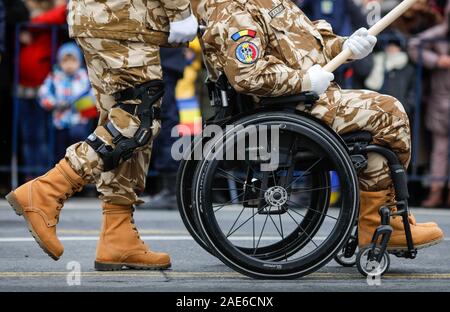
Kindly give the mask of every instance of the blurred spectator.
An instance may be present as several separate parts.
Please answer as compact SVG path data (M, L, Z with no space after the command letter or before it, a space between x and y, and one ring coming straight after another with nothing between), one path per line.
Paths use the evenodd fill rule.
M325 20L331 24L334 33L343 36L349 36L358 28L363 27L367 27L366 19L362 12L361 7L357 6L352 0L297 0L296 3L312 21L321 20L321 19ZM335 71L335 80L342 88L352 88L352 83L351 79L353 65L345 64ZM368 62L365 60L361 62Z
M443 21L442 15L439 12L435 6L429 4L433 1L425 0L418 0L418 2L409 10L393 24L393 27L408 35L413 35L423 31Z
M0 64L1 62L3 53L4 55L5 47L5 11L4 7L3 0L0 0Z
M176 92L177 105L180 112L180 117L179 134L182 136L194 136L200 134L202 127L202 117L200 107L199 99L196 88L196 83L199 78L199 75L202 69L202 58L200 41L197 39L189 43L189 48L185 48L185 57L187 61L187 65L184 71L183 78L177 83Z
M36 99L38 90L51 70L52 40L49 28L41 28L36 25L40 24L55 25L63 25L66 21L66 7L65 3L53 7L54 2L51 0L26 0L25 2L30 14L30 27L20 33L21 50L20 55L20 68L19 72L20 78L17 93L19 100L20 110L19 114L20 118L20 125L22 153L23 162L27 170L26 180L31 179L45 169L48 164L46 140L46 133L47 117L45 112L38 104Z
M415 34L428 28L433 26L442 21L442 16L439 12L438 6L433 4L447 0L418 0L417 3L402 16L398 20L394 22L391 28L399 30L404 34L408 35ZM378 2L381 16L383 16L390 12L393 8L399 4L403 0L353 0L353 2L362 7L365 14L375 13L373 3Z
M90 119L96 116L95 102L88 76L86 69L82 68L82 54L78 47L75 43L66 43L58 50L58 66L47 78L39 90L39 100L42 107L48 111L52 111L53 119L53 124L56 129L55 151L56 153L55 159L62 159L65 154L66 147L83 140L88 136L92 129L92 122L89 126Z
M183 73L186 63L182 49L175 49L161 48L161 58L165 91L162 103L161 112L161 119L162 125L160 133L153 143L152 154L152 168L160 173L161 188L160 192L151 197L149 201L137 207L145 209L151 208L154 209L174 209L177 207L175 191L176 183L176 175L179 163L172 158L171 151L172 145L178 139L172 136L172 129L179 124L179 113L175 95L175 91L178 80L183 77Z
M404 106L409 116L412 116L415 104L415 68L410 64L408 55L405 50L406 39L399 33L392 33L383 50L373 55L374 64L371 72L365 81L365 87L375 91L393 96L399 100Z
M354 0L296 0L297 5L302 9L309 18L313 21L323 19L332 24L333 32L342 36L350 36L356 28L368 26L367 25L365 17L362 13L361 8L355 4Z
M41 85L43 81L51 70L52 41L49 28L30 27L30 28L21 32L20 36L20 40L23 45L21 49L20 62L20 82L23 87L35 87ZM30 24L35 25L43 24L48 25L62 25L66 23L66 5L64 4L52 8L53 0L26 0L25 2L30 12Z
M431 6L443 16L445 16L445 9L448 2L448 0L430 0L428 1L430 5Z
M1 0L4 7L4 23L5 27L4 38L4 50L1 56L0 69L0 108L1 106L0 123L2 126L0 133L0 142L3 142L2 147L2 153L0 153L0 167L9 166L11 162L11 150L13 145L11 141L13 126L12 128L13 96L13 76L14 42L15 28L18 23L28 20L28 12L23 2L15 0ZM10 187L9 182L9 172L0 172L0 193L2 193L2 189L6 191Z
M431 83L431 92L427 99L426 117L426 127L432 132L432 142L431 165L430 172L432 179L429 197L421 204L426 207L433 207L442 205L442 198L446 180L449 171L448 164L449 153L448 149L449 143L450 85L450 3L446 7L446 19L443 23L425 31L410 41L410 53L413 59L417 62L420 60L426 68L432 70ZM420 57L420 45L423 44L423 51ZM450 206L450 193L446 202ZM433 40L427 42L422 40Z

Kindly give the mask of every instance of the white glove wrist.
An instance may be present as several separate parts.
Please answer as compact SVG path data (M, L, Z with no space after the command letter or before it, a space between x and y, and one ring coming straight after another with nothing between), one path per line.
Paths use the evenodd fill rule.
M367 57L373 50L377 42L377 38L375 36L369 35L367 28L360 28L345 41L343 46L344 50L348 48L352 51L353 59L361 59Z
M183 20L172 22L170 24L170 34L168 40L169 44L178 43L185 43L194 40L197 34L198 28L198 21L194 15L190 15L189 17Z
M333 80L334 80L334 74L330 73L325 70L319 65L314 65L314 66L310 68L307 72L308 77L311 83L311 91L312 91L319 95L323 94L328 88Z

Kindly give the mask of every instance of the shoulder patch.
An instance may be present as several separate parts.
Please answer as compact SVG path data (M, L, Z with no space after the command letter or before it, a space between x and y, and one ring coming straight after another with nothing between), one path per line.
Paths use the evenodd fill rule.
M237 41L242 38L244 37L248 37L255 38L256 36L256 31L251 30L247 29L239 31L234 34L233 34L231 38L235 41Z
M246 64L251 64L255 63L259 56L259 50L257 46L253 43L248 41L244 42L243 42L237 46L236 51L236 57L241 63Z

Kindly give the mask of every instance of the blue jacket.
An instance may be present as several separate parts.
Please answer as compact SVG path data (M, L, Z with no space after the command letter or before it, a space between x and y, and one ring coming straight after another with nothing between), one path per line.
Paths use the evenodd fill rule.
M318 20L323 19L331 24L334 32L335 33L341 36L350 36L353 32L352 22L360 27L366 26L364 22L362 26L360 21L353 20L360 17L361 12L354 12L359 9L349 0L297 0L296 2L301 9L305 12L311 20Z
M161 58L161 62L163 70L164 71L169 70L173 72L175 72L181 75L182 75L187 64L183 51L183 49L179 48L173 49L175 48L161 48L160 50Z

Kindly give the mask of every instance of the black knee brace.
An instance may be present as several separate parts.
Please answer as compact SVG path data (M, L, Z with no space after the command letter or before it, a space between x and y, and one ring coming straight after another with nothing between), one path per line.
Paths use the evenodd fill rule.
M118 107L133 115L137 116L141 123L135 134L132 138L128 138L122 135L110 121L103 126L113 138L112 143L116 146L107 145L93 133L86 139L86 143L92 147L99 155L103 161L105 172L114 169L123 161L130 159L137 148L147 145L152 137L152 128L153 120L160 120L160 108L154 105L164 94L164 83L160 80L156 80L145 83L134 88L129 88L125 90L115 93L114 97L117 103L114 107ZM137 99L141 101L140 105L132 104L125 104L122 102Z

